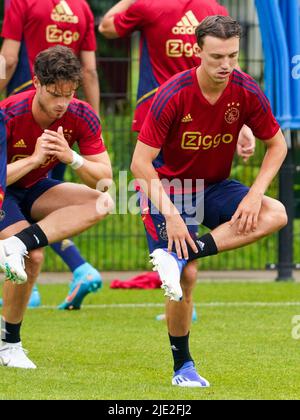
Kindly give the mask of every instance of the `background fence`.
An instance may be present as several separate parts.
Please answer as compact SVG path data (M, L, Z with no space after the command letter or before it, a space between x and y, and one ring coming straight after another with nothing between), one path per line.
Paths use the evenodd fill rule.
M128 171L136 139L136 134L132 133L130 129L135 100L138 77L138 35L136 34L131 38L116 40L106 40L98 33L98 44L97 59L101 88L101 115L105 141L110 154L117 184L120 171ZM148 253L143 226L139 215L123 214L116 214L109 217L97 226L74 240L90 263L102 270L131 270L148 269ZM263 70L264 66L260 33L254 4L254 0L224 0L219 2L227 7L231 15L236 18L242 23L244 30L244 36L242 41L240 66L250 74L263 86ZM278 260L277 253L278 236L274 235L251 246L240 250L209 258L201 261L201 268L221 270L232 269L262 269ZM258 172L264 151L264 147L260 142L254 157L245 165L240 158L236 158L233 167L232 176L248 185L251 184ZM45 271L64 271L66 268L61 260L51 249L47 249L45 267ZM111 0L89 0L98 24L101 16L117 1ZM300 228L299 220L295 219L294 262L300 261L300 248L299 244ZM274 181L268 193L275 198L278 194L278 181ZM300 196L300 176L295 181L295 194ZM73 181L74 172L68 171L65 179ZM300 211L300 198L297 204L299 218ZM294 150L298 155L300 162L300 151ZM128 179L132 176L128 173Z

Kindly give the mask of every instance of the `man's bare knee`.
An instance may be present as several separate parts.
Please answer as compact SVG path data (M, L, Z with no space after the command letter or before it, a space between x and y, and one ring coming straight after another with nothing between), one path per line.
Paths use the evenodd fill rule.
M181 282L182 289L185 295L189 296L194 288L196 284L197 280L197 276L198 272L197 267L197 262L187 264L184 270L182 275Z
M277 200L273 200L268 203L268 204L265 209L265 210L262 222L262 226L266 228L268 230L272 230L270 231L275 232L283 228L287 225L288 221L288 217L286 211L286 210L283 204Z
M107 193L100 193L90 199L84 204L85 210L88 210L87 214L88 214L86 219L87 223L91 226L95 225L105 218L107 215L113 211L115 205L113 200L111 196Z
M274 219L276 219L278 230L284 228L288 223L288 218L286 210L283 204L278 201L277 203L278 203L274 216Z
M97 222L101 220L114 210L115 206L115 202L114 201L109 193L105 192L106 193L100 193L96 201L96 207L95 205L96 211L96 215Z
M42 249L36 249L38 250L34 250L29 253L29 258L25 260L26 266L26 273L27 273L29 277L37 277L41 269L42 265L44 261L44 253Z

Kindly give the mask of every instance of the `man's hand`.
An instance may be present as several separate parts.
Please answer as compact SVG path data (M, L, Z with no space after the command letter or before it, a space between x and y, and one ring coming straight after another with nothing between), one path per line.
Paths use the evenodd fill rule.
M50 155L47 150L43 147L43 143L44 141L43 137L39 137L37 140L34 152L32 156L32 158L36 167L39 167L45 163L48 159Z
M238 225L238 229L237 233L240 234L245 233L243 234L248 235L250 231L254 232L257 228L258 222L258 218L262 205L263 195L256 192L250 190L243 200L241 202L231 220L229 224L233 227L233 224L239 220Z
M198 250L181 216L179 215L173 215L166 218L166 224L168 239L168 252L172 252L173 246L175 243L176 252L179 259L185 258L184 259L188 260L189 256L188 251L187 242L197 254Z
M49 130L45 130L42 136L43 142L42 146L47 152L51 156L56 156L59 161L63 163L68 164L72 163L73 159L73 155L72 150L64 136L62 127L59 127L57 132Z
M256 140L253 134L251 129L248 126L244 125L240 131L237 146L237 152L238 156L242 157L244 162L247 162L249 159L254 153L255 152Z

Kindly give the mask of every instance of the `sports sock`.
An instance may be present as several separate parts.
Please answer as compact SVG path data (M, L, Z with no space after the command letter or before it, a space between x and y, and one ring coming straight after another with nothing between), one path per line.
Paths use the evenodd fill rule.
M34 250L40 248L46 247L48 244L48 240L45 234L38 224L34 224L19 233L14 236L21 240L26 247L28 252L29 251Z
M15 344L20 342L21 340L20 335L20 331L22 323L22 322L18 324L11 324L5 321L5 320L2 316L1 321L1 338L2 342L6 343Z
M72 241L68 239L61 242L55 243L51 245L52 249L59 255L68 266L71 271L74 272L77 268L86 263L86 261L81 255L78 249Z
M174 370L175 372L181 368L186 362L193 361L189 351L189 332L186 336L180 337L174 337L169 334L169 337L171 345L171 349L173 354L174 364Z
M218 254L218 249L214 240L214 239L210 233L208 233L203 236L195 241L198 251L196 254L188 244L189 257L189 261L191 261L209 256Z

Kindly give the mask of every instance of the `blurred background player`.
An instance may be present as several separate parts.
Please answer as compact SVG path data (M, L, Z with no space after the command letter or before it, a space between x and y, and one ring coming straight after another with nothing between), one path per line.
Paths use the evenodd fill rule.
M166 0L162 2L158 0L121 0L105 14L99 26L99 32L109 39L127 36L138 30L141 34L140 51L140 74L136 108L132 127L133 131L140 131L158 88L175 74L199 65L201 61L197 53L197 45L195 35L195 29L203 19L210 15L228 15L227 9L215 0ZM255 139L252 132L248 127L244 126L238 139L237 152L245 162L255 153ZM163 320L165 315L158 315L157 320ZM194 307L193 320L198 318Z
M15 273L21 273L19 279L26 284L16 285L6 280L3 287L2 343L0 343L0 365L23 368L35 368L34 364L29 360L23 350L20 335L21 325L31 291L40 271L43 260L42 248L71 235L76 235L95 225L107 215L110 209L104 208L101 199L108 196L95 190L96 186L101 179L107 185L111 183L112 171L109 157L102 139L102 132L99 118L90 105L73 97L81 81L81 64L69 47L57 46L44 51L38 55L35 64L34 85L36 89L11 96L0 103L0 108L4 111L7 134L7 188L3 206L5 217L0 223L0 257L17 266L14 270L6 266L7 278L13 281L16 277ZM86 185L59 181L47 177L48 173L59 161L69 165ZM81 155L71 149L74 143L78 144ZM25 262L26 272L23 267L26 252L32 250ZM24 144L27 150L24 154Z
M140 51L140 75L136 108L132 127L133 131L140 131L156 92L160 86L176 73L199 65L199 59L196 55L195 46L195 28L206 16L215 14L228 15L227 9L214 0L167 0L163 2L159 0L121 0L104 15L98 30L107 38L111 39L128 36L135 31L139 31L141 36Z
M86 0L45 0L41 2L34 0L6 0L3 26L2 31L3 42L1 52L6 61L6 80L0 80L0 91L6 89L7 95L16 94L34 88L32 80L34 60L39 52L55 45L63 45L72 49L80 60L83 74L82 85L85 98L99 116L100 96L99 82L96 66L96 43L94 23L94 17ZM71 284L69 293L65 300L58 308L62 309L79 309L84 298L89 292L96 291L102 286L101 274L84 259L77 248L71 240L67 239L62 242L52 245L52 249L63 259L73 274L73 280ZM51 171L51 178L63 181L66 167L62 162ZM36 285L29 302L30 307L39 306L41 301Z

